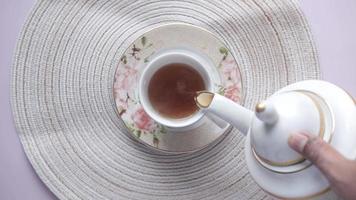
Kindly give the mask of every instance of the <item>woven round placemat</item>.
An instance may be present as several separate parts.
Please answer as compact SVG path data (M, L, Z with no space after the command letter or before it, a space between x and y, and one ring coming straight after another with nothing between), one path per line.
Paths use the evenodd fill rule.
M180 1L166 0L100 0L96 1L72 0L38 0L25 25L20 38L15 56L12 75L12 105L16 126L25 151L37 174L53 193L61 199L262 199L271 198L254 183L245 166L243 149L244 137L234 130L219 141L195 153L174 155L156 152L147 148L130 137L118 115L113 98L112 89L115 70L125 49L139 36L145 32L166 23L179 22L200 26L216 34L232 50L241 70L244 90L246 95L243 105L250 107L283 86L299 80L319 78L318 60L307 23L299 8L297 0L227 0L223 1L205 0L184 0Z

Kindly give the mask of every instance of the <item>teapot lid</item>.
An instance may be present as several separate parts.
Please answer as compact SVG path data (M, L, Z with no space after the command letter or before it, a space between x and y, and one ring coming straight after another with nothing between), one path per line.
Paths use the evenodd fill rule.
M252 151L258 161L266 167L279 172L287 172L301 170L311 164L306 161L304 157L290 148L287 141L290 134L299 132L303 132L318 136L328 141L330 140L333 124L327 104L315 94L311 92L298 90L300 91L295 91L281 92L274 95L265 101L256 105L255 113L256 117L253 119L250 130L251 143Z
M322 114L318 117L325 122L319 122L317 125L309 127L317 130L312 134L317 135L324 124L324 135L320 136L344 156L349 159L356 159L356 122L356 108L355 103L345 91L333 84L317 80L310 80L292 84L282 89L265 102L265 109L263 104L258 106L256 113L256 117L248 134L245 144L245 153L246 161L250 174L259 186L269 193L283 199L287 199L310 198L324 194L330 191L329 183L323 174L313 165L307 160L287 166L273 165L261 157L264 156L268 159L279 162L290 160L298 158L298 153L296 156L292 154L286 153L283 144L280 149L283 155L278 160L271 157L264 151L269 151L269 148L274 149L284 137L282 133L273 132L265 127L256 126L257 120L263 121L265 116L258 113L262 110L268 113L268 107L271 103L276 112L278 117L275 123L286 123L285 125L289 127L288 123L300 123L305 120L298 118L298 122L292 120L288 121L279 121L287 118L282 117L280 113L287 115L288 111L296 117L307 118L305 119L317 121L318 113ZM288 104L284 106L286 110L281 110L280 104L273 105L279 100L271 98L282 98L288 94L293 94L294 98ZM290 106L297 107L300 99L303 105L311 109L305 112L305 108L298 106L298 115L294 115L293 110ZM271 141L267 136L275 134L276 142L268 145ZM262 142L267 145L266 149L261 149ZM266 132L261 131L264 127ZM305 125L300 127L307 128ZM286 145L288 141L284 141ZM290 100L287 96L286 99ZM272 153L273 151L267 152Z

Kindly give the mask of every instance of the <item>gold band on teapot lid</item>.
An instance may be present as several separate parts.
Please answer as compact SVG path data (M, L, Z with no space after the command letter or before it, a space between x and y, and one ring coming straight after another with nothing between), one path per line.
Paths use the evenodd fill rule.
M322 107L320 103L324 104L324 107L330 108L327 104L324 99L323 99L313 92L301 90L298 90L293 92L298 92L306 96L312 100L317 109L319 114L320 124L319 128L318 137L323 138L326 142L330 143L332 138L332 136L334 129L334 119L331 115L332 121L331 127L328 131L326 128L325 121L325 117L326 113L324 112ZM277 162L269 160L258 154L252 145L251 146L253 154L253 155L258 162L263 166L268 169L278 173L285 173L287 172L283 170L284 171L279 171L275 169L272 169L272 167L286 167L298 165L301 167L292 167L295 169L291 170L286 170L288 171L287 173L294 173L302 170L310 166L312 164L311 163L301 156L299 158L292 160L284 162ZM327 130L329 134L325 134ZM330 111L329 108L328 111ZM329 114L332 115L332 113Z

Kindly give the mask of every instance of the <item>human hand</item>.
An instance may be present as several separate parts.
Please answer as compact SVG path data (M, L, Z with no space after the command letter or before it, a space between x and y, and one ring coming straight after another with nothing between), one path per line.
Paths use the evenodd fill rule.
M313 136L303 133L296 133L298 134L293 134L289 137L288 142L289 146L296 151L312 162L325 176L328 180L333 191L341 197L347 200L356 200L356 161L351 160L347 159L343 156L330 145L322 140L321 138Z

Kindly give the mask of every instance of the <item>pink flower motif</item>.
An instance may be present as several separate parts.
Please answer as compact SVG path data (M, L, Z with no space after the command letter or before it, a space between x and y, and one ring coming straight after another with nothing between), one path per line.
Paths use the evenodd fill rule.
M134 89L134 88L138 81L138 71L137 60L133 59L129 59L131 60L128 60L127 64L122 64L121 62L115 75L114 94L117 105L120 105L122 108L127 109L128 105L128 95L131 99L133 96L133 94L131 94Z
M231 85L226 88L224 96L230 99L235 102L239 102L240 100L240 87L239 89L238 85L234 84L235 85Z
M240 76L239 69L234 59L230 57L227 57L226 59L221 62L222 67L222 71L225 81L231 81L234 83L238 83L240 80Z
M151 132L153 131L155 127L155 123L154 122L147 114L141 106L140 108L135 111L131 116L132 119L136 127L145 132Z

